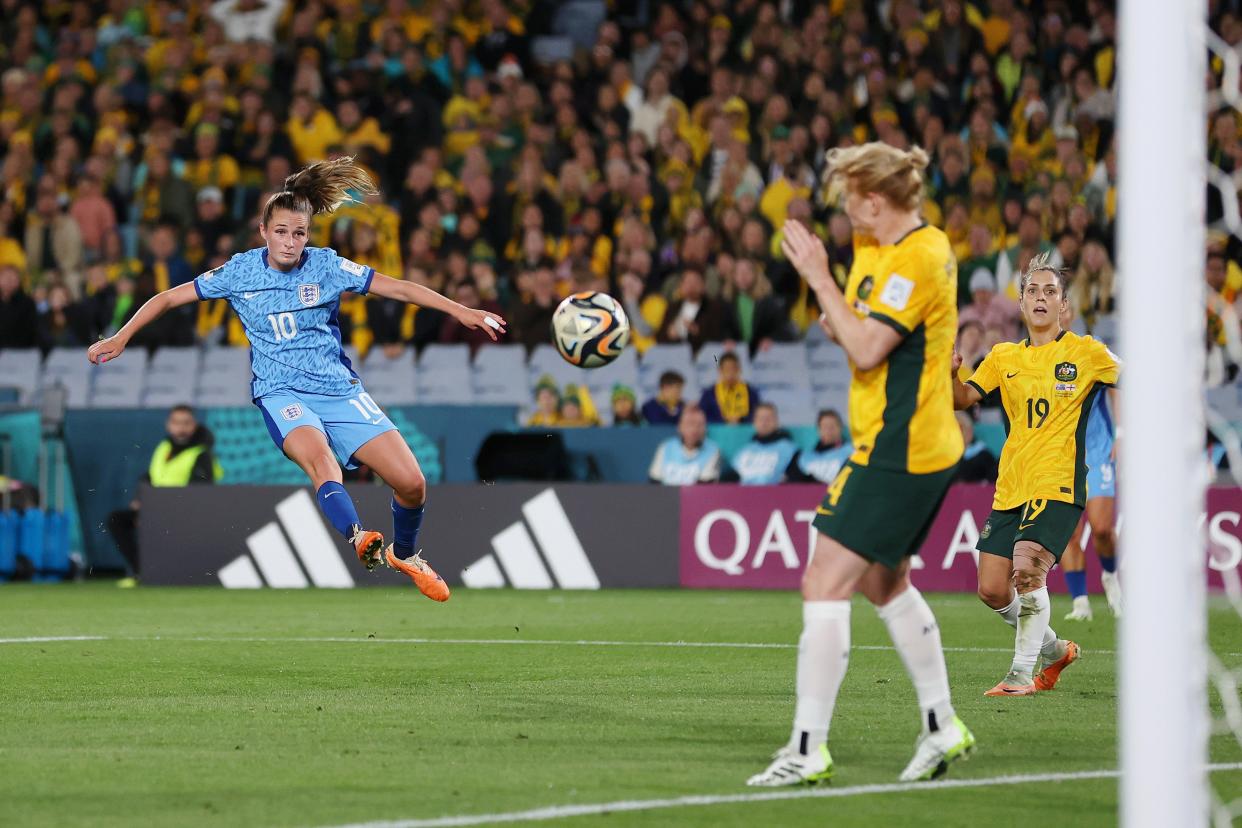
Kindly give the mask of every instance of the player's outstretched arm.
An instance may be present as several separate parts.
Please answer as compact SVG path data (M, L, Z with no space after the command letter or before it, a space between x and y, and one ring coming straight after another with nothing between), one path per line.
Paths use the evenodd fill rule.
M979 402L983 398L976 387L966 384L960 381L959 370L964 360L958 352L954 351L950 373L953 390L954 410L964 410Z
M498 340L498 335L506 331L507 323L501 316L483 310L468 308L426 287L410 282L395 279L376 272L373 277L369 290L371 294L445 312L469 329L483 328L493 341Z
M158 293L141 306L131 319L112 336L95 343L88 349L88 360L95 365L115 359L121 355L131 338L144 327L170 310L199 300L193 281Z
M786 257L816 294L826 322L826 329L844 349L852 362L861 370L870 370L880 365L901 341L901 334L889 326L873 318L858 318L847 304L828 266L827 253L821 241L799 222L790 220L785 223L781 247Z

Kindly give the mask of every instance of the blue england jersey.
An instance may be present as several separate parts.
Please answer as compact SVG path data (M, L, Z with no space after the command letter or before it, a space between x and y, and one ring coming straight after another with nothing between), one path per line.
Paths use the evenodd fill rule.
M1107 462L1111 454L1114 437L1114 429L1107 403L1107 394L1103 393L1097 395L1094 405L1088 417L1085 440L1086 452L1088 465L1092 465L1091 459L1102 458L1095 463Z
M251 345L252 398L257 399L276 391L286 390L335 396L346 395L360 382L343 350L338 319L341 293L366 294L374 275L374 269L345 259L331 249L306 246L299 266L286 273L268 265L266 248L258 248L234 255L227 263L196 278L193 284L200 299L226 298L240 318Z

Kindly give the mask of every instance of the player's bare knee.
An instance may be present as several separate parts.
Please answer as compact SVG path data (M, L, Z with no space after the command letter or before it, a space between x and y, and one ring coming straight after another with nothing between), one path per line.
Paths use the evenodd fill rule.
M1012 589L1009 583L999 584L981 584L978 588L977 595L984 604L993 609L1002 609L1009 605L1012 599Z
M1093 530L1093 537L1095 541L1097 553L1103 557L1112 557L1116 546L1116 536L1115 531L1111 526L1097 531Z
M418 469L401 477L402 479L393 483L394 495L402 505L412 508L424 503L426 498L426 478Z

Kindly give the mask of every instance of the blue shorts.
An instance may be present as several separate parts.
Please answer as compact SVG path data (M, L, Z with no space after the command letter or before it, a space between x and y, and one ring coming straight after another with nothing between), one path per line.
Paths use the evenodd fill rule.
M357 468L358 464L352 457L357 450L372 439L397 428L360 385L344 397L284 390L271 393L254 401L262 412L270 435L277 446L283 450L283 443L291 431L302 426L312 426L324 434L338 460L347 468Z
M1088 468L1087 481L1087 499L1102 497L1115 497L1115 466L1111 460L1111 444L1106 451L1088 452L1087 461Z

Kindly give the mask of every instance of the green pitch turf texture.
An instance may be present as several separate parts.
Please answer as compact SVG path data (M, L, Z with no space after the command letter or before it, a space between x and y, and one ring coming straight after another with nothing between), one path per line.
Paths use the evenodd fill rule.
M448 605L435 605L408 589L232 592L212 589L116 589L107 584L0 587L0 638L101 635L102 640L0 643L0 825L310 826L511 812L546 807L754 792L743 783L788 736L800 612L796 594L659 591L564 593L459 590ZM948 648L995 648L993 652L951 650L947 657L957 710L979 739L975 757L952 768L951 781L1116 768L1116 628L1100 599L1091 624L1060 622L1068 600L1054 599L1055 627L1081 642L1086 655L1054 692L1024 699L985 699L981 694L1005 674L1010 631L970 595L929 596ZM710 805L556 819L555 825L973 825L1010 823L1018 813L1078 826L1116 824L1116 780L1104 778ZM919 732L913 690L876 614L859 600L853 618L854 649L831 733L839 788L896 781ZM1210 631L1216 649L1242 664L1242 623L1224 603L1213 603ZM745 642L783 645L761 648L522 643L410 643L412 638L502 641ZM1232 735L1212 738L1213 762L1242 761ZM1242 770L1214 774L1216 789L1242 797ZM1159 651L1153 651L1150 669L1161 670Z

